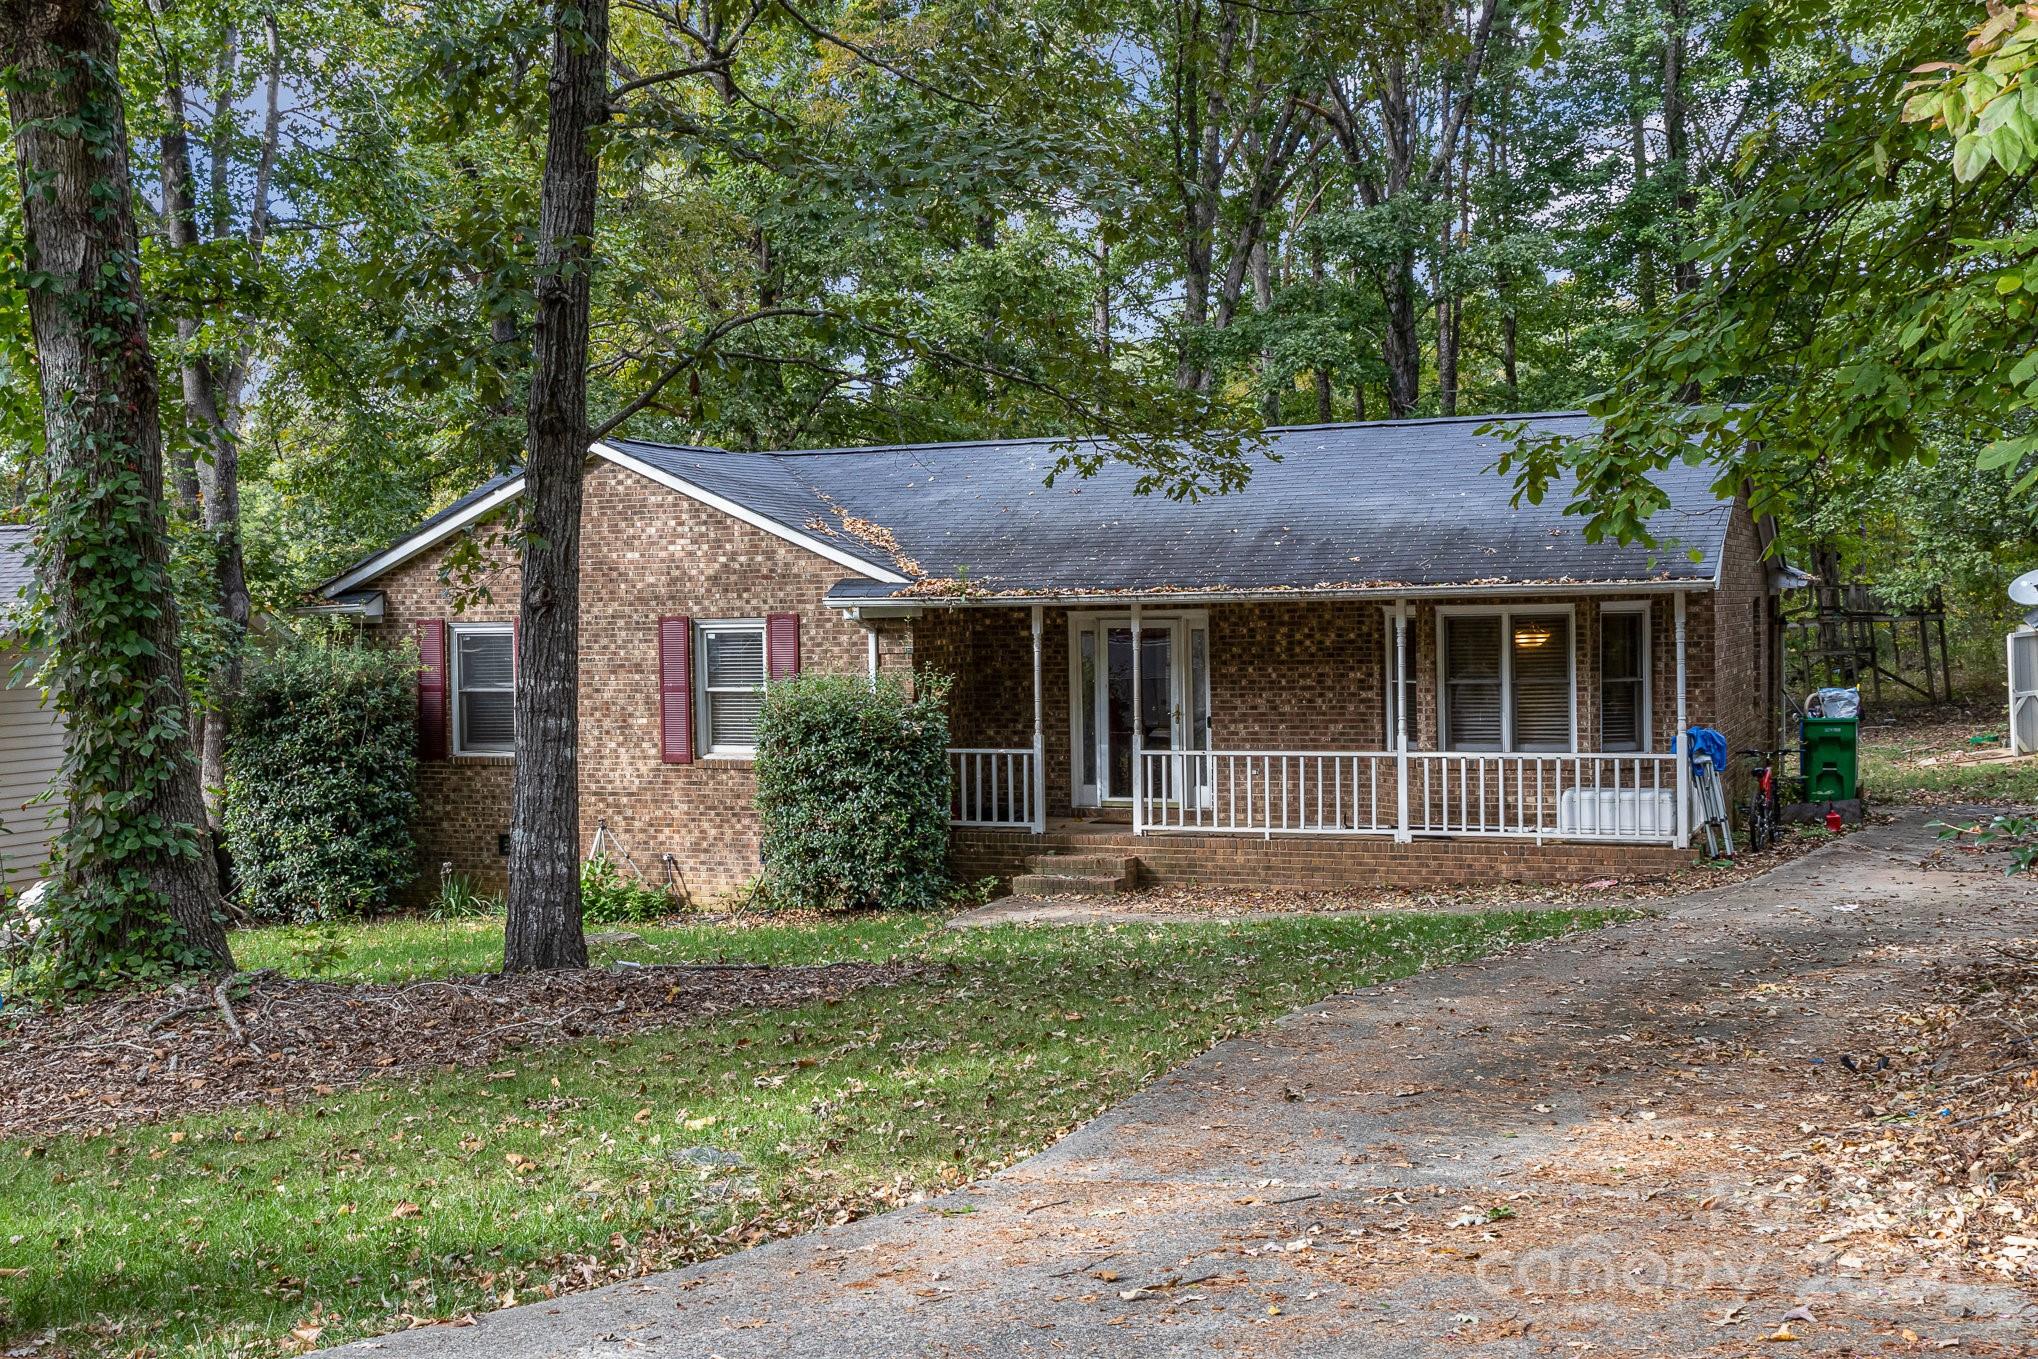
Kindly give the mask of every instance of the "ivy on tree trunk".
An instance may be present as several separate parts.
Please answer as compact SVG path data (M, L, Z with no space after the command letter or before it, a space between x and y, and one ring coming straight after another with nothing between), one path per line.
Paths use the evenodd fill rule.
M68 819L56 842L58 885L51 920L59 945L56 979L73 987L189 966L232 967L192 746L165 532L158 378L142 301L116 34L103 0L0 0L0 45L23 207L29 310L38 361L48 455L37 504L39 605L27 641L48 654L43 676L65 718Z
M590 440L586 393L591 296L590 276L600 162L594 138L607 115L608 0L588 0L576 7L561 3L553 21L548 144L541 190L532 377L528 414L522 590L517 645L516 723L517 757L513 778L511 857L504 967L510 972L586 966L579 877L577 718L579 550L583 466Z

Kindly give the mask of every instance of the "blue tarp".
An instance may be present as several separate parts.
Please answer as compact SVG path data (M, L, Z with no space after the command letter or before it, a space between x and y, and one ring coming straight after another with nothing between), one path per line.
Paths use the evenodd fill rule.
M1714 769L1723 772L1727 769L1728 745L1723 734L1714 729L1703 727L1694 727L1689 730L1693 754L1702 753L1709 758ZM1682 748L1673 741L1673 750Z

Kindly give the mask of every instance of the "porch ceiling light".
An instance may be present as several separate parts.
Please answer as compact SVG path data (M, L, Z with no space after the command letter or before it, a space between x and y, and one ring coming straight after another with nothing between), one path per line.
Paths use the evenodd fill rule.
M1546 623L1526 623L1516 628L1513 638L1515 645L1522 648L1538 648L1548 643L1552 638L1552 631Z

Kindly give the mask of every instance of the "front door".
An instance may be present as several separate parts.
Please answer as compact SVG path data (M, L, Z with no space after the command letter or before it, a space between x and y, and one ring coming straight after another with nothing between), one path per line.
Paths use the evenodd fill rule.
M1139 724L1141 746L1147 753L1208 748L1207 629L1200 615L1142 620L1139 643L1138 696L1134 694L1133 631L1128 618L1079 617L1075 622L1074 707L1079 719L1076 740L1080 773L1076 783L1078 805L1129 801L1133 794L1134 723ZM1173 762L1149 762L1149 774L1173 781ZM1148 793L1174 799L1179 792L1156 786Z
M1137 701L1134 705L1134 646L1131 626L1105 628L1107 665L1105 669L1106 799L1129 800L1133 795L1133 728L1136 720L1141 726L1141 741L1146 751L1172 750L1177 722L1178 685L1173 664L1178 624L1170 623L1154 627L1141 626Z

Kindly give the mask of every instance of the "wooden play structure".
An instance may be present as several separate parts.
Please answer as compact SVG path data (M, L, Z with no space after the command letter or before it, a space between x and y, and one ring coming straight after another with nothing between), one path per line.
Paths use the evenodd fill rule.
M1950 701L1953 691L1943 600L1937 588L1919 608L1899 608L1878 597L1871 584L1814 582L1799 596L1805 603L1784 613L1784 632L1788 692L1805 693L1827 684L1863 688L1875 702L1883 698L1885 684L1930 702Z

